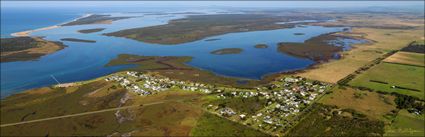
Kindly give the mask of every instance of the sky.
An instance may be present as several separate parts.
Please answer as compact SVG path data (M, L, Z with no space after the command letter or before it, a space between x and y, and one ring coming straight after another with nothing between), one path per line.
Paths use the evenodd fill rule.
M1 1L1 7L60 7L64 6L69 7L97 7L120 6L150 6L154 7L157 6L172 5L176 6L199 7L223 6L226 7L273 7L319 7L324 8L328 7L333 8L354 7L377 6L413 6L424 5L424 1Z

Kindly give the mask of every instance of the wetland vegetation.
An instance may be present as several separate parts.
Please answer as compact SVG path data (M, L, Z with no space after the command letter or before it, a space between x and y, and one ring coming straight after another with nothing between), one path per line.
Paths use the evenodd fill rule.
M330 40L334 40L338 37L332 34L324 34L319 36L309 39L303 43L298 43L282 42L278 44L278 51L292 55L300 57L303 57L311 59L317 61L327 61L334 58L337 53L342 51L343 47L336 46L329 43Z
M193 58L189 57L168 57L146 56L141 56L125 54L121 54L115 59L110 61L106 66L129 65L138 65L135 67L130 68L126 70L145 71L152 71L171 78L181 80L187 80L199 82L204 83L216 83L220 85L245 86L250 86L252 82L257 83L251 80L246 83L248 84L238 84L238 79L234 78L218 76L210 72L191 67L185 64Z

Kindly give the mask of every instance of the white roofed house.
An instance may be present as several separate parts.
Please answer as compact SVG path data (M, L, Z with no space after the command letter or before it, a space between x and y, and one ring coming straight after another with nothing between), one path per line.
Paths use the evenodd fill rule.
M239 114L240 119L244 119L243 120L247 117L246 116L245 114L241 114L240 116Z
M136 76L137 72L132 71L128 71L127 74L128 75L133 77L137 77L137 74Z
M268 124L272 124L273 122L270 116L265 116L263 120L263 122L267 123Z
M123 86L125 86L125 87L129 85L130 83L130 81L126 79L123 79L120 84Z
M219 114L223 116L231 116L237 114L230 108L225 107L225 108L220 109Z
M287 77L283 80L286 82L297 82L298 80L294 78Z

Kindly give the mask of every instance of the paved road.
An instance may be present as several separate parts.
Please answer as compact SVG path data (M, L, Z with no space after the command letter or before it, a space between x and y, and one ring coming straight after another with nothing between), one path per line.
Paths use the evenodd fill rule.
M85 112L81 113L73 114L66 115L53 117L40 119L26 121L13 123L5 124L0 125L0 127L5 127L18 125L32 123L45 121L58 119L65 118L80 116L86 115L99 113L113 111L125 109L139 107L152 105L164 103L166 101L161 101L157 102L149 103L141 105L136 105L120 107L114 108L106 109L95 111Z

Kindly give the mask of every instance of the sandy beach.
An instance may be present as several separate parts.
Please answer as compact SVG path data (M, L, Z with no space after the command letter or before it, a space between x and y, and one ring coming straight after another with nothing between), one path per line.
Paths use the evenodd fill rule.
M13 33L12 32L11 36L18 37L20 37L29 36L30 34L31 33L39 31L48 30L58 28L61 26L55 25L53 26L51 26L37 29L25 31Z
M55 85L55 87L70 87L76 85L76 83L72 82L70 83L64 83Z

